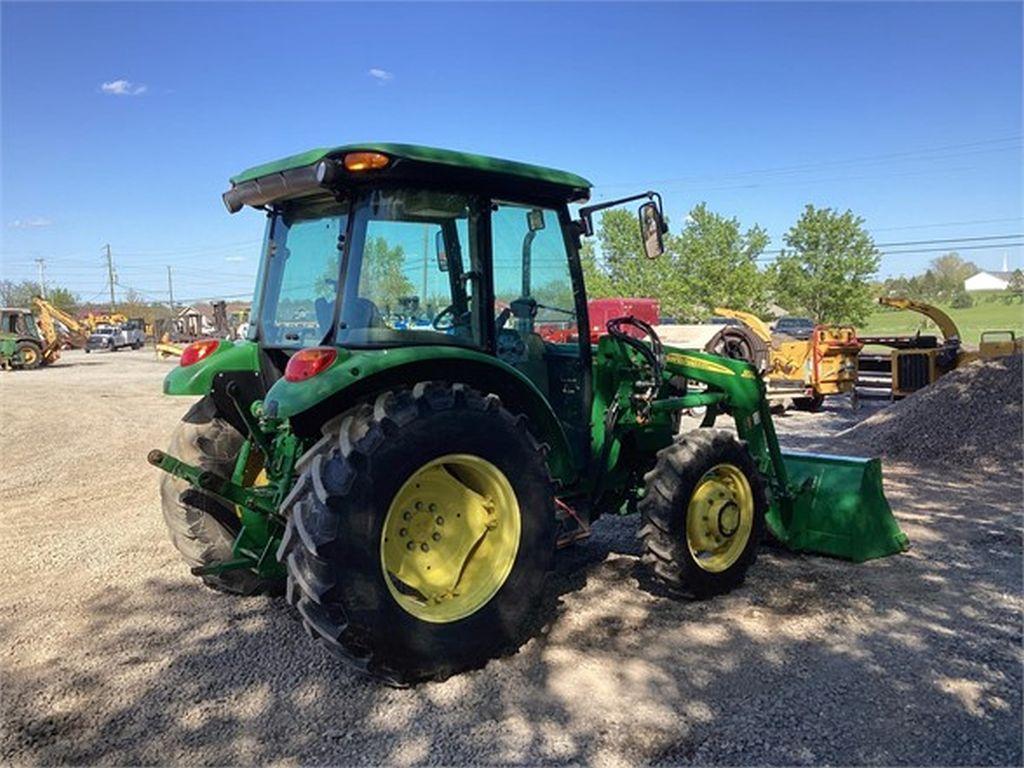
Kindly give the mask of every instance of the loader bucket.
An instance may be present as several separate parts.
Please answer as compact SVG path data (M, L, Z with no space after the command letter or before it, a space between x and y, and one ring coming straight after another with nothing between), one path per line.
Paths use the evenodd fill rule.
M783 452L782 457L793 494L790 499L774 499L767 515L768 528L778 540L793 550L819 553L859 562L905 551L909 545L908 538L901 530L884 495L882 484L881 462L877 459L852 458L817 454Z

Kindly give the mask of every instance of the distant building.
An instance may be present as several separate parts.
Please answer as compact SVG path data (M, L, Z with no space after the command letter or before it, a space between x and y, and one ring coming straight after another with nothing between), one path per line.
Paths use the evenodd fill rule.
M996 290L1006 290L1009 286L1013 273L1009 271L980 271L964 281L964 289L968 292Z

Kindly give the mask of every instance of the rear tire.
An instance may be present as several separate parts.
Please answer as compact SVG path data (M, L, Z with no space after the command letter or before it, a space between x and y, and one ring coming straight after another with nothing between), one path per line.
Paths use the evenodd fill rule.
M646 492L639 504L643 524L638 534L645 551L642 559L656 580L673 592L699 599L730 591L742 582L750 566L755 562L759 545L764 534L767 499L763 482L746 446L729 433L715 430L699 430L678 436L673 443L659 452L655 468L645 476Z
M410 389L387 392L345 414L336 424L325 428L326 438L301 460L306 467L284 511L290 517L279 555L288 568L287 599L296 607L307 630L359 670L400 686L481 666L491 657L519 648L531 632L555 549L554 487L547 470L545 450L528 431L525 417L517 417L502 407L497 397L462 386L423 381ZM509 551L506 574L480 603L467 602L479 583L469 575L490 573L474 562L505 524L487 530L467 554L453 559L457 576L451 601L408 592L409 579L400 583L392 569L387 541L394 510L413 506L401 502L412 483L440 458L465 457L494 468L507 482L516 503L498 509L514 509L519 528L517 548ZM420 513L402 513L413 541L408 542L412 554L434 537L463 530L452 514L460 509L470 518L470 507L441 500L435 508L449 518L445 526L417 534ZM477 482L454 473L447 463L439 465L472 491ZM465 615L439 607L459 601L473 610Z
M163 516L172 542L189 566L200 567L228 561L233 557L232 548L240 523L235 511L207 494L189 485L186 481L164 472L161 479L161 495ZM231 478L244 438L238 431L219 415L211 398L207 395L191 407L173 433L167 453L185 462L211 471L225 478ZM215 590L232 594L247 595L262 593L280 593L283 589L283 579L264 579L247 570L233 570L217 575L201 576L203 583Z

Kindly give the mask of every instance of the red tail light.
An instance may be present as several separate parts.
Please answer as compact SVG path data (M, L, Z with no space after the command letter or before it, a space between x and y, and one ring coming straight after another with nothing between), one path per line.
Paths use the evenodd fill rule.
M192 365L204 359L213 353L218 348L220 341L216 339L204 339L195 342L187 346L182 352L180 359L180 365L184 367Z
M290 382L304 381L317 375L329 367L336 359L338 354L336 348L324 347L316 347L299 350L289 359L285 371L284 378Z

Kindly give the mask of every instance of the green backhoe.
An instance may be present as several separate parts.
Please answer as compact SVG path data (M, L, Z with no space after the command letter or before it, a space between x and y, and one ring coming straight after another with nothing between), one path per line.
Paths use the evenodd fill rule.
M879 461L781 452L758 371L740 361L662 345L654 328L633 317L614 318L596 345L591 344L579 249L598 209L638 203L638 232L649 258L660 255L665 227L659 195L652 192L587 207L590 184L580 176L537 166L412 145L363 144L315 150L245 171L223 196L230 213L248 206L266 213L266 232L247 341L202 340L188 347L165 380L164 393L197 397L165 451L152 450L148 460L163 470L163 512L174 543L206 584L237 594L283 590L309 632L359 669L398 685L445 676L517 648L529 635L556 549L585 537L600 515L636 513L648 572L673 593L704 599L741 583L766 531L791 548L860 561L901 551L908 545L883 496ZM705 428L679 433L681 412L706 407ZM565 343L546 342L537 329L556 323L571 330ZM714 420L725 416L733 428L714 429Z

